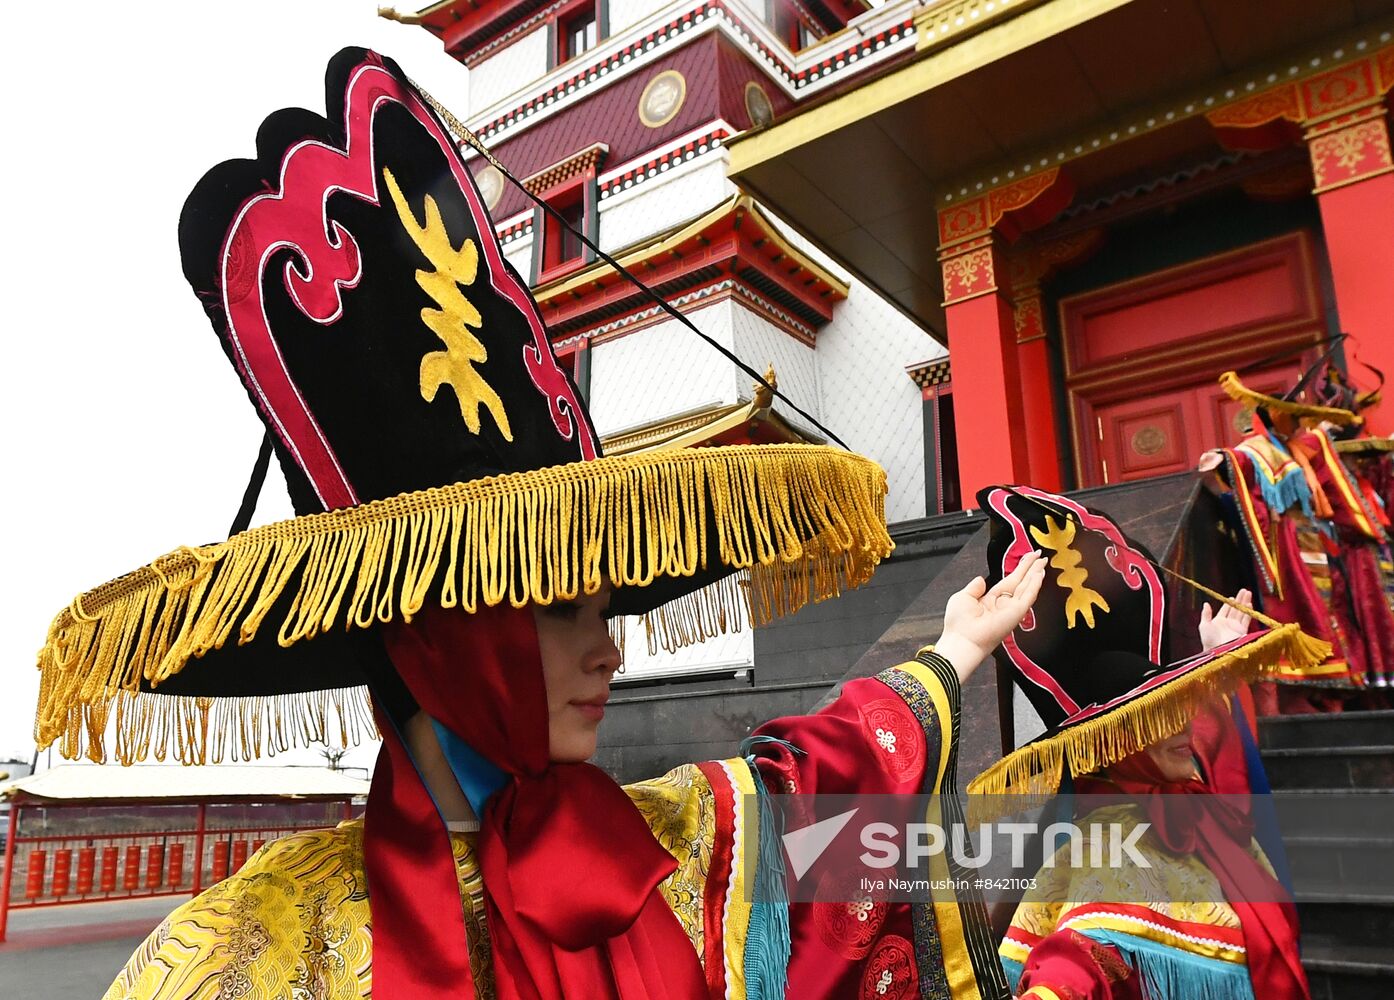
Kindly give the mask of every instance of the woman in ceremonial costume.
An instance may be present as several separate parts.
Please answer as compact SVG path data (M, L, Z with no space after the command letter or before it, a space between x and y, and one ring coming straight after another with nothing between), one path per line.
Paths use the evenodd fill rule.
M578 391L557 364L533 300L505 260L453 135L393 62L350 48L329 64L326 119L298 109L276 112L260 128L257 157L216 166L189 196L179 227L183 266L266 427L300 516L171 554L78 598L55 618L42 653L37 740L98 761L175 754L188 764L379 732L383 740L364 820L267 844L237 874L176 910L134 954L107 997L164 1000L223 997L425 998L867 997L1004 998L1009 994L976 891L931 904L784 903L749 884L782 871L774 829L742 812L742 800L771 793L953 791L960 681L1027 612L1045 574L1033 556L989 590L980 578L950 601L938 650L847 686L824 712L769 723L740 757L691 765L625 790L588 762L620 654L605 624L612 616L645 615L652 639L672 649L750 620L757 624L864 582L892 547L884 523L885 474L869 460L830 448L803 446L709 448L604 458Z
M1338 546L1341 593L1333 595L1340 608L1347 609L1364 650L1367 687L1384 689L1394 684L1394 615L1391 611L1390 587L1394 582L1394 567L1390 566L1390 519L1387 507L1389 439L1372 438L1364 433L1364 413L1380 403L1384 376L1376 370L1380 386L1368 392L1359 392L1334 365L1329 365L1317 394L1322 404L1344 408L1357 416L1358 420L1341 426L1327 420L1303 432L1304 447L1315 455L1313 468L1333 510L1331 526Z
M1045 735L1013 752L970 783L970 792L1026 796L1015 802L984 801L995 813L1037 803L1064 787L1075 792L1076 824L1087 830L1117 828L1126 838L1140 823L1148 824L1135 846L1147 865L1121 865L1088 839L1062 848L1041 872L1014 915L999 952L1016 995L1043 1000L1255 1000L1300 1000L1309 994L1298 958L1296 913L1256 844L1246 799L1202 794L1249 792L1245 738L1222 695L1274 666L1276 651L1294 663L1316 662L1329 650L1285 623L1250 632L1246 590L1214 616L1207 604L1200 615L1201 654L1171 662L1166 593L1157 563L1106 516L1064 497L1026 489L994 488L978 495L990 516L989 577L1012 573L1033 544L1058 554L1050 561L1068 587L1046 586L1027 620L1003 641L999 654L1048 726Z
M1200 471L1214 473L1207 481L1231 506L1252 554L1261 608L1275 620L1298 623L1305 632L1330 644L1333 652L1325 662L1302 669L1287 663L1272 681L1257 685L1254 698L1260 715L1285 714L1340 709L1339 690L1353 690L1364 676L1364 654L1358 638L1347 631L1349 616L1333 605L1331 556L1335 543L1326 527L1334 511L1319 484L1308 445L1294 449L1292 441L1305 421L1351 422L1355 416L1346 410L1264 395L1248 389L1232 371L1219 379L1229 395L1254 407L1254 433L1235 447L1208 452L1201 458Z

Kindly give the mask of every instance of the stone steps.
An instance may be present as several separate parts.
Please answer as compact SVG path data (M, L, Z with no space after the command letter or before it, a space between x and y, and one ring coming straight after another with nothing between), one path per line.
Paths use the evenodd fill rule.
M1260 753L1272 788L1278 792L1302 794L1301 813L1282 827L1289 865L1298 888L1297 906L1303 932L1302 955L1314 1000L1388 1000L1394 992L1394 825L1360 824L1349 817L1394 816L1394 710L1261 718L1259 726ZM1380 800L1390 798L1388 808Z

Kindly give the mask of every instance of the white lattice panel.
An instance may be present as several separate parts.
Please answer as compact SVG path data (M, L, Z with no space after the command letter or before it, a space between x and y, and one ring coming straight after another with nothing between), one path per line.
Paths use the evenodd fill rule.
M521 37L472 68L469 73L469 116L475 116L504 97L544 76L548 70L548 32L544 26Z
M778 389L816 418L821 419L818 386L817 361L813 349L796 340L783 330L750 309L738 304L733 313L734 351L746 364L763 374L771 363L776 369ZM752 380L738 371L741 398L750 399L752 392ZM805 422L777 400L774 409L801 427Z
M697 644L681 648L671 653L658 648L654 655L649 655L645 629L639 618L626 618L626 634L624 654L624 673L619 678L620 683L660 676L730 668L733 672L753 665L753 630L744 624L740 632L728 632Z
M904 369L909 365L943 355L944 349L869 288L853 282L848 300L835 307L833 320L817 334L817 350L823 422L855 450L879 462L889 474L887 517L890 522L925 516L925 492L923 405L920 391Z
M611 0L608 4L608 22L609 34L613 36L638 23L664 7L672 6L676 9L682 5L675 5L666 0Z
M533 241L534 237L530 235L509 242L504 248L504 256L526 283L531 279L531 265Z
M699 338L672 319L595 347L592 356L590 409L597 432L604 436L717 403L735 403L737 387L734 367ZM731 302L722 302L686 314L701 330L729 348L732 340Z
M718 151L671 171L671 179L661 175L634 189L633 194L625 193L601 202L599 223L601 247L609 251L622 248L693 218L723 202L735 188L725 177L725 158Z

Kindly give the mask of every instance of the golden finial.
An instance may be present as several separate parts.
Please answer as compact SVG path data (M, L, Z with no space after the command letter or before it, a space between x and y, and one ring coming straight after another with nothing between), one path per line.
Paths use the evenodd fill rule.
M422 23L421 17L417 14L412 14L402 13L391 7L387 7L379 6L377 12L379 17L402 24L411 25L418 25Z
M763 410L771 407L774 397L773 390L778 387L775 369L771 362L767 368L764 378L766 384L756 383L752 384L753 396L752 409Z

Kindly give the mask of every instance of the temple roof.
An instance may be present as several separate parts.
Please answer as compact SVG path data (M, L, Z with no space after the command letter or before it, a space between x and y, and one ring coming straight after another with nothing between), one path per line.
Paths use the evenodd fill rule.
M615 455L664 449L749 443L824 443L822 439L796 428L774 410L772 393L763 386L755 384L751 401L716 405L654 422L601 439L605 455ZM766 381L777 387L775 372L772 366L765 375Z
M692 219L612 253L613 258L667 299L690 284L728 272L811 327L830 321L833 303L847 298L849 281L816 258L812 250L800 247L747 195L737 194ZM646 296L605 261L597 261L533 290L543 317L554 337L573 333L580 328L650 304Z

